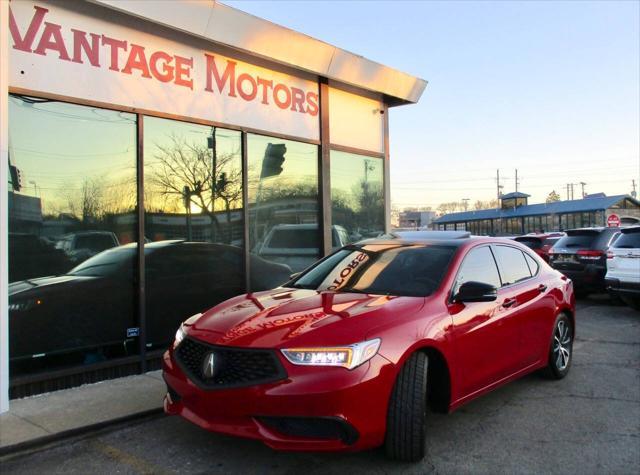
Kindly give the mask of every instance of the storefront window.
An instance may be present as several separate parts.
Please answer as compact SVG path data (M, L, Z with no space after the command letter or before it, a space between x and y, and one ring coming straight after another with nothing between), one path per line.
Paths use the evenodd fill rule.
M318 146L258 135L249 134L247 138L248 166L249 227L251 259L251 291L257 291L272 288L285 282L291 273L301 271L317 260L321 253L321 236L318 224L319 207L318 200Z
M384 164L383 159L336 151L331 151L331 189L333 230L334 234L347 232L349 242L357 241L361 239L376 237L384 232L385 227L384 210ZM338 244L346 244L341 242L334 242L334 248Z
M9 99L9 170L11 178L9 189L9 320L10 370L12 376L98 362L135 353L137 349L136 286L137 255L136 172L136 116L131 114L28 97L11 95Z
M167 346L181 322L195 313L204 311L226 299L245 292L243 249L241 132L214 127L151 117L144 117L145 253L147 348Z

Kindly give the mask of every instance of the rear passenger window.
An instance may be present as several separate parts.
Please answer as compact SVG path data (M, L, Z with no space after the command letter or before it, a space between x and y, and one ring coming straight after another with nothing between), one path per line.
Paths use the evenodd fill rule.
M493 255L489 247L484 247L476 248L471 250L464 259L457 276L454 288L454 294L456 294L460 286L466 282L473 281L490 284L498 288L501 284L500 279Z
M523 252L515 248L507 246L495 246L496 258L498 262L501 274L502 284L504 286L516 283L522 280L529 278L532 274L530 271L524 256Z
M526 253L524 253L525 258L532 276L536 274L538 271L539 265L531 256Z

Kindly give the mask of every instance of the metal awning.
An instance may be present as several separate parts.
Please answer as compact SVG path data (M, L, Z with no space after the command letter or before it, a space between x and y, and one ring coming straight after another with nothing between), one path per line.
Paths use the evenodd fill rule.
M213 0L184 0L178 1L148 0L86 0L154 23L239 50L251 55L301 70L348 85L388 96L396 100L391 103L417 103L427 85L427 81L370 60L309 36L241 11Z

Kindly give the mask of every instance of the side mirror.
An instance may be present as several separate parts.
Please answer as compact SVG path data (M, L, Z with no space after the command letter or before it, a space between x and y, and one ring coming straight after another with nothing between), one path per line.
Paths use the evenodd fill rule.
M458 292L453 299L454 302L486 302L495 301L497 298L497 288L491 284L474 281L470 281L465 283L459 288Z

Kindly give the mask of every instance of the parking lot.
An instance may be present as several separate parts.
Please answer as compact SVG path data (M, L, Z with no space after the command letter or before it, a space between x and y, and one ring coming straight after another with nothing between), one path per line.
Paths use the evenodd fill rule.
M596 296L578 302L578 323L572 371L568 377L558 382L548 381L536 375L531 375L472 402L450 415L431 414L428 436L428 457L419 464L400 464L386 460L382 450L350 454L294 453L274 452L260 443L210 434L176 417L157 417L133 425L91 435L42 450L2 460L3 473L289 473L635 473L640 463L640 313L624 306L611 306L606 296Z

